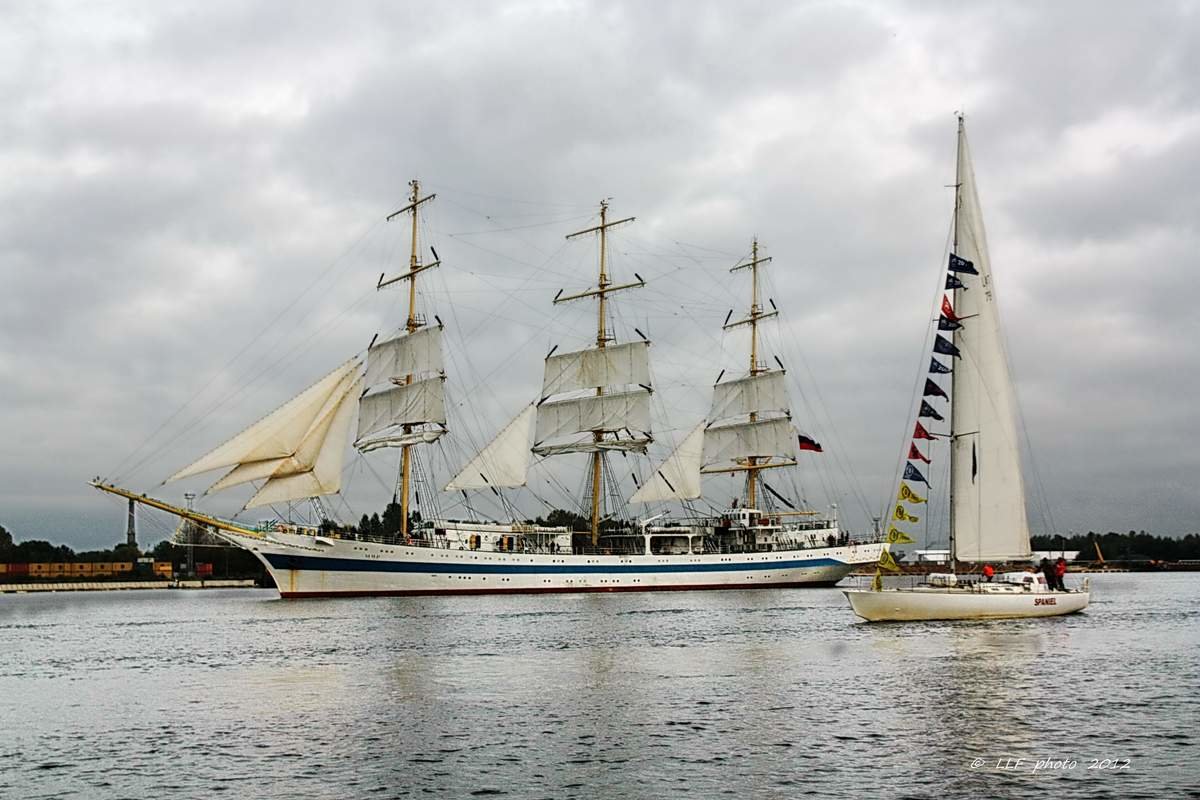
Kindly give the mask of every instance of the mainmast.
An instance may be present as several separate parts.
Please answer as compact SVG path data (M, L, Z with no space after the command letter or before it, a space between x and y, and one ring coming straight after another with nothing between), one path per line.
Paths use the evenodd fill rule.
M954 369L951 375L950 423L950 464L948 485L950 517L949 522L948 544L951 572L955 571L957 556L955 549L955 515L954 511L955 477L954 460L956 456L954 441L958 433L956 418L957 400L959 396L958 385L960 370ZM959 245L959 232L961 207L962 167L962 155L964 132L964 117L959 113L957 129L955 196L953 226L952 252L957 253ZM951 308L960 309L958 284L956 280L951 289ZM959 342L958 328L950 331L952 345L957 349Z
M425 319L416 313L416 277L422 272L440 265L438 260L422 266L418 246L418 210L420 205L435 198L437 194L431 194L421 198L419 181L415 179L409 183L411 189L410 204L386 217L388 221L404 213L411 213L410 255L409 272L387 281L381 279L376 288L381 289L407 279L409 291L408 311L405 327L407 333L411 334L425 325ZM411 444L406 443L402 445L400 493L401 515L401 539L407 536L409 520L409 502L411 475ZM410 372L404 375L404 385L412 385L414 375ZM413 426L407 423L402 426L404 434L412 434Z
M607 232L609 228L634 221L635 217L631 217L609 222L607 218L608 200L600 202L600 225L566 235L567 240L592 233L599 233L599 271L597 288L566 297L557 297L554 304L594 296L598 299L596 347L602 350L616 337L609 334L606 323L606 302L608 294L624 289L641 287L645 284L640 278L637 282L620 285L612 285L607 275ZM593 546L598 544L601 505L603 470L603 451L598 445L592 455L591 533ZM605 438L605 430L592 430L593 442L599 445ZM595 387L596 396L604 395L604 387Z

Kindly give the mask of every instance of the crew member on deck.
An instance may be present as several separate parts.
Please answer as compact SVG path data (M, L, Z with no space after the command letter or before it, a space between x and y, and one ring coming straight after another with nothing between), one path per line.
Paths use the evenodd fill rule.
M982 574L987 582L992 582L994 577L995 571L991 564L985 564L982 570Z
M1055 583L1055 588L1060 591L1066 591L1065 581L1064 580L1067 569L1067 564L1065 558L1060 556L1055 563L1054 567Z
M1054 572L1054 566L1047 558L1043 558L1040 564L1040 569L1050 590L1056 589L1056 580Z

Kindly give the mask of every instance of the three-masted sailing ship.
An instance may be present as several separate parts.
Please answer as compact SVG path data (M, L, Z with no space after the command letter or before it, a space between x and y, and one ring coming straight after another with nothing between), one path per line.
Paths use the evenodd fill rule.
M943 400L949 404L949 530L951 565L1026 562L1032 558L1017 423L1017 402L1001 326L984 227L962 116L958 120L953 238L944 274L945 292L938 307L930 361L911 442L906 442L907 454L887 540L894 544L914 541L896 525L918 520L907 509L928 502L928 456L921 448L944 435L929 431L920 420L945 421L933 404ZM913 587L884 588L879 570L871 589L844 589L854 613L869 621L927 620L1057 616L1086 609L1090 598L1087 583L1080 590L1052 591L1042 575L1027 570L1003 573L995 581L953 572L928 575L928 582ZM889 551L881 555L880 570L896 570L896 564ZM950 375L950 394L934 379Z
M414 180L408 205L388 217L411 214L411 246L407 272L378 282L379 289L406 284L409 310L401 334L370 344L364 357L351 358L278 409L167 479L171 481L225 469L209 493L253 482L256 489L246 508L320 497L338 492L349 433L358 452L401 447L397 500L402 510L399 535L387 536L279 522L250 525L183 508L97 479L95 487L184 518L255 554L271 574L282 597L474 593L668 590L833 585L857 566L876 562L884 548L879 541L854 541L831 520L789 503L789 509L759 508L760 472L797 465L797 451L821 449L792 426L783 368L769 368L759 353L759 324L779 314L760 303L758 272L771 259L760 258L756 240L749 260L731 269L751 271L752 297L747 317L723 326L751 330L747 373L715 384L710 412L627 500L631 505L694 500L701 497L704 473L745 473L745 497L723 512L663 522L663 513L625 525L612 525L613 503L622 503L606 459L614 453L645 454L652 441L650 343L646 337L620 342L611 321L610 296L646 285L640 276L620 284L608 274L608 230L634 219L609 220L607 201L600 204L599 224L566 237L597 236L600 270L595 287L553 298L555 304L596 299L596 342L583 350L546 355L541 391L442 487L446 492L497 492L525 485L533 456L589 458L589 531L515 521L410 520L413 450L447 434L442 328L416 312L416 280L441 262L423 263L417 243L419 209L435 195L422 196Z

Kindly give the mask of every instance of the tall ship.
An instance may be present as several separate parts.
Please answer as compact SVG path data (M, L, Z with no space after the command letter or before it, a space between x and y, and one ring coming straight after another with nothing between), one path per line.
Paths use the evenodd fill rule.
M898 569L889 551L883 553L871 588L843 590L855 614L868 621L946 620L1059 616L1084 610L1091 600L1087 581L1080 589L1054 591L1043 575L1027 570L981 579L974 565L1027 562L1032 558L1018 431L1017 402L1000 320L995 285L963 118L958 116L953 238L944 269L939 271L940 302L935 312L930 360L900 481L887 539L894 544L914 541L897 526L919 518L909 512L928 502L930 453L935 440L948 440L948 493L951 572L929 575L925 584L908 587L884 587L880 570ZM949 420L934 404L949 404ZM948 421L948 431L941 433L934 425ZM949 376L949 394L939 381ZM959 575L959 565L970 567Z
M856 539L841 530L835 515L821 515L764 481L766 471L797 467L799 454L821 451L819 444L793 427L782 360L769 365L760 349L759 325L779 314L761 303L758 272L772 259L760 256L757 239L748 258L730 269L751 274L751 303L744 317L723 322L724 330L748 329L750 344L745 368L718 375L707 417L695 423L663 460L624 499L612 460L645 456L652 442L650 340L635 328L636 338L619 341L612 311L613 295L646 286L640 275L624 283L612 280L608 260L608 231L634 218L610 220L607 201L600 204L599 224L566 236L597 238L599 271L594 287L554 296L553 303L596 302L595 344L561 354L556 346L544 359L543 383L538 393L440 488L448 493L488 493L500 499L510 519L420 519L409 512L422 450L449 433L442 321L418 313L417 281L441 261L423 261L418 244L418 215L432 198L413 180L408 204L386 219L409 216L411 237L407 270L391 279L381 275L376 288L404 287L408 298L406 319L396 335L371 344L274 411L168 478L164 483L222 470L207 494L251 483L255 491L243 509L306 501L325 512L320 498L340 492L349 440L360 454L398 447L400 454L394 504L399 506L399 531L388 536L332 524L308 525L279 520L246 523L186 508L96 478L95 488L168 513L254 554L271 574L282 597L734 589L833 585L858 566L876 563L885 547L877 535ZM576 526L522 522L504 493L525 485L533 460L586 459L587 478ZM704 476L743 476L741 497L704 514L691 503L703 497ZM668 504L683 505L684 515L671 515ZM659 511L630 517L630 509Z

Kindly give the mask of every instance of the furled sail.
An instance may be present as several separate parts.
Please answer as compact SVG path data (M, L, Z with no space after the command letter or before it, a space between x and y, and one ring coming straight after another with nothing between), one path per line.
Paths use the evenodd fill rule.
M646 481L630 499L630 503L643 503L672 500L695 499L701 496L701 465L706 423L702 422L688 434L671 454L658 468L650 479Z
M954 488L951 509L956 558L965 561L999 561L1028 559L1031 554L1016 421L1016 402L998 310L983 221L965 133L960 130L958 160L960 203L956 219L957 255L972 262L979 275L960 275L965 290L958 291L954 311L964 324L952 334L960 355L953 367L952 467Z
M447 432L443 429L423 429L406 433L401 429L394 432L372 438L366 441L356 442L356 448L363 454L380 448L408 446L435 442Z
M361 397L357 439L361 442L365 437L392 426L431 423L445 424L446 420L443 385L444 378L439 376L396 386Z
M545 398L553 395L582 389L624 385L650 385L647 341L610 345L603 348L596 347L568 353L553 355L546 359L543 386L541 397Z
M486 446L443 488L447 491L490 488L515 487L525 485L530 458L530 440L536 409L536 405L530 404L502 429L490 443Z
M776 418L767 420L709 428L705 432L703 446L703 464L708 465L753 457L765 457L772 456L791 457L795 449L795 432L788 418Z
M787 413L789 409L788 395L784 378L785 374L782 370L774 370L716 384L714 390L709 420L716 421L736 416L767 412L776 412Z
M615 394L595 395L545 403L537 408L535 440L540 442L566 435L594 431L609 431L628 430L632 432L647 431L650 426L649 392L644 390Z
M559 444L540 444L533 447L531 451L541 456L553 456L574 453L600 453L613 451L632 452L644 453L652 440L648 438L635 436L628 438L603 439L599 441L588 440Z
M368 351L365 386L374 386L410 375L426 373L439 373L443 371L442 340L442 327L427 327L374 344Z
M339 404L350 392L354 374L362 364L357 358L347 362L268 415L209 453L171 476L169 482L225 467L245 467L256 474L247 480L265 477L266 462L277 461L271 472L288 459L294 458L305 442L313 443L311 435L331 407ZM258 463L258 468L248 466Z

